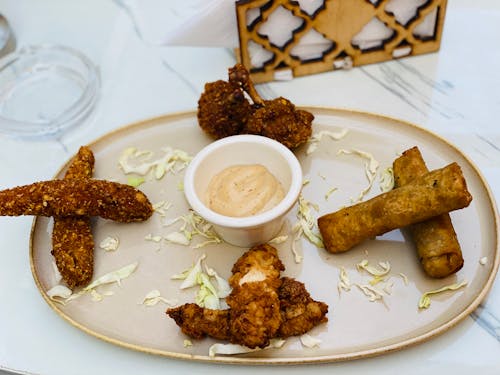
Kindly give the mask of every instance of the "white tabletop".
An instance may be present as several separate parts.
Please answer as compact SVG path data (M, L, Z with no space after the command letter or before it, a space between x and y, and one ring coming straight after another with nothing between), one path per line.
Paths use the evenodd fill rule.
M0 189L52 178L58 169L79 147L116 128L138 120L176 111L195 109L205 82L226 78L227 68L236 62L232 50L222 48L162 47L148 45L141 39L128 12L118 1L0 0L0 11L9 19L19 46L44 43L64 44L80 50L98 65L102 80L101 96L94 114L82 125L57 139L38 141L22 141L0 135ZM260 367L196 363L143 354L106 343L77 330L55 314L40 296L30 271L28 248L32 217L5 218L0 217L0 245L3 256L0 268L0 369L23 373L46 374L164 374L169 373L250 374L260 370L272 374L301 372L354 374L365 373L382 374L405 373L499 374L500 367L500 286L497 280L487 298L474 313L452 329L428 342L383 356L347 362L308 366ZM285 96L297 104L347 108L382 114L416 123L446 138L460 149L474 162L485 177L498 201L500 197L500 57L498 42L500 35L500 3L493 1L449 0L441 50L437 53L335 72L314 75L289 81L259 85L258 89L267 97Z

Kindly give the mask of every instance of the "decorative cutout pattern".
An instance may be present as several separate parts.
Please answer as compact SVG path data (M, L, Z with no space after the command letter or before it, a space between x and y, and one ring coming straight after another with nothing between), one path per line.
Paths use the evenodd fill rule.
M342 69L404 57L437 51L440 45L447 0L240 0L235 3L240 43L238 53L240 62L249 70L254 82L263 82L288 77L294 77L338 69Z

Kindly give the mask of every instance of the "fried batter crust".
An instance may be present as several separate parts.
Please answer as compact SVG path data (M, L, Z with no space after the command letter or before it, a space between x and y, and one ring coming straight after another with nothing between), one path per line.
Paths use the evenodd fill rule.
M328 306L324 303L313 300L303 284L293 278L283 277L281 286L278 291L278 295L280 303L281 323L276 333L276 337L281 338L286 338L292 336L301 335L307 332L317 325L327 321ZM234 343L240 343L236 340L231 338L229 329L230 319L230 310L212 310L200 307L194 304L185 304L177 307L168 309L166 313L171 317L186 335L196 339L200 339L208 336L217 339L231 341Z
M259 347L263 348L269 345L270 339L278 337L284 338L293 335L299 335L308 331L316 325L327 321L328 305L312 299L302 283L290 278L280 278L280 272L285 268L277 256L277 250L269 245L260 245L251 249L238 259L232 270L233 274L230 278L229 282L233 289L231 293L226 300L229 306L228 310L209 310L193 304L187 304L166 310L167 315L174 319L183 332L193 338L201 338L208 336L253 348Z
M416 247L419 259L426 274L435 278L441 278L446 277L460 270L463 266L464 262L460 245L449 214L445 213L422 222L414 224L408 227ZM395 188L403 186L409 183L413 180L427 173L428 169L418 147L414 147L403 152L402 156L396 159L393 164L393 168L395 180Z
M233 274L228 281L233 289L231 293L226 299L230 309L229 331L231 336L230 341L252 348L258 347L263 348L269 345L270 339L274 337L281 323L280 306L277 290L281 284L280 273L285 268L278 256L275 248L266 244L253 247L237 260L232 269Z
M183 333L195 339L200 339L207 336L222 340L230 340L229 327L229 310L215 310L203 308L193 303L189 303L177 307L168 309L166 314L171 317L181 329Z
M279 328L278 333L278 337L285 338L291 336L301 335L309 331L315 326L328 320L326 316L328 312L328 305L322 302L319 302L312 299L304 284L291 278L283 277L281 286L278 291L280 302L280 311L282 319L282 323Z
M205 89L198 102L198 110L197 115L200 127L208 134L216 139L218 139L229 136L239 134L251 113L252 108L249 102L245 97L243 92L239 85L235 83L220 80L218 81L205 84Z
M94 254L94 242L91 227L90 217L85 216L80 217L55 217L52 235L52 254L54 258L58 269L63 279L70 288L82 285L86 285L91 279L93 274ZM65 179L91 178L93 174L95 159L91 150L87 146L82 146L68 168L65 174Z
M0 216L34 215L39 216L100 216L104 218L122 222L144 221L150 217L153 211L152 206L145 194L131 186L103 180L87 179L65 179L59 180L44 181L0 191Z
M318 219L318 226L324 241L325 247L329 252L336 253L346 251L368 238L380 235L394 229L404 227L450 211L466 207L470 204L472 197L467 189L466 182L461 170L457 163L453 163L445 167L428 173L412 181L406 185L377 196L371 199L323 216Z
M243 130L244 133L255 134L261 135L276 140L292 150L306 142L312 134L312 123L314 116L310 113L306 111L296 109L295 105L283 97L272 100L265 100L263 106L255 110L252 116L250 116Z

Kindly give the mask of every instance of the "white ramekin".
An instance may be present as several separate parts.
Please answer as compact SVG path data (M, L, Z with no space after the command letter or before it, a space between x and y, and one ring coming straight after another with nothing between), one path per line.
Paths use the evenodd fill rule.
M266 242L276 236L283 224L285 216L295 204L299 196L302 186L302 170L299 162L293 153L279 142L266 137L254 135L237 135L218 140L203 148L191 161L186 171L184 181L184 190L186 198L192 209L207 221L213 225L217 233L227 242L236 246L249 247ZM203 198L212 177L227 167L247 164L260 164L264 166L279 180L286 192L285 196L279 204L268 211L247 217L231 217L219 214L206 206Z

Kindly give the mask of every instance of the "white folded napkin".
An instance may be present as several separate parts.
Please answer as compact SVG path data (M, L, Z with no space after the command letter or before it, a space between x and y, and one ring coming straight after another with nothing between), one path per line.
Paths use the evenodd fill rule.
M234 0L185 0L181 1L165 0L120 0L121 4L127 7L136 24L139 31L144 39L153 44L166 45L207 46L238 48L239 41ZM283 8L278 8L269 18L268 23L260 25L259 32L267 35L272 42L277 45L283 45L291 36L291 30L297 27L296 23L302 21ZM393 31L378 19L374 18L353 38L352 43L363 50L380 46L384 41L392 35ZM302 38L300 42L292 52L303 60L320 57L323 51L331 47L332 42L326 39L320 33L313 31ZM419 7L428 0L390 0L386 6L386 10L394 15L400 24L404 25L414 17ZM415 28L415 35L422 37L428 37L434 34L437 12L435 11L429 14L420 25ZM258 67L270 58L271 54L258 44L254 43L249 46L253 66ZM323 2L319 0L297 0L304 11L310 14ZM380 0L369 0L375 4Z

